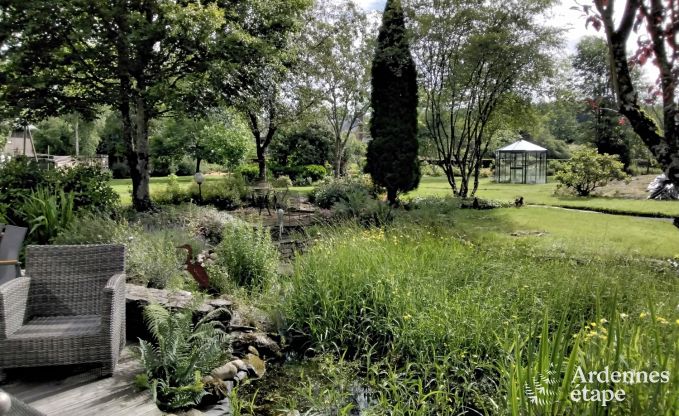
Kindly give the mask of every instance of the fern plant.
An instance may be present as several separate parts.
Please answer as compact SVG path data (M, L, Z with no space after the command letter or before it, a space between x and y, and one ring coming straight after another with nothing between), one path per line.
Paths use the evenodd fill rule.
M144 320L153 338L153 343L141 340L138 349L140 360L145 370L144 376L137 378L137 383L152 390L154 399L161 410L169 410L186 408L198 404L206 394L205 387L202 381L202 376L224 363L229 357L229 339L221 323L214 319L225 310L219 309L212 312L193 325L192 311L170 311L157 304L151 304L144 309Z

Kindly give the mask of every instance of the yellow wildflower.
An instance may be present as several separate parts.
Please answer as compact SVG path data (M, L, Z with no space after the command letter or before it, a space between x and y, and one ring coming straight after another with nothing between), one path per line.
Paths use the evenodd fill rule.
M639 318L642 319L646 318L648 315L649 314L645 312L641 312L643 313L640 313Z
M656 322L662 325L664 325L668 324L668 322L665 318L661 317L656 317Z

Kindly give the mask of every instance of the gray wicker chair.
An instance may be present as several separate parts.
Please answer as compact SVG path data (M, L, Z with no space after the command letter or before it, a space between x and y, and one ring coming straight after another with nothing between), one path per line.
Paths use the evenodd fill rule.
M4 368L33 367L93 363L102 363L102 376L111 375L125 343L125 248L121 245L81 245L77 246L28 246L26 250L26 270L25 277L16 278L0 286L0 370Z
M3 235L0 241L0 285L21 275L21 269L18 261L20 252L23 244L24 238L27 232L27 228L5 225Z

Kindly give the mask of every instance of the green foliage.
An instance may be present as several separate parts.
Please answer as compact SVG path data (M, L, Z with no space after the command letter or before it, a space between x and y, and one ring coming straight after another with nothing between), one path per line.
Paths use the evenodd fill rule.
M623 165L618 159L616 155L601 154L597 153L596 149L584 148L573 153L573 157L567 162L563 163L559 171L556 172L555 178L559 183L559 185L575 191L578 196L588 196L595 188L604 186L609 182L613 180L622 180L627 179L627 175L623 172Z
M277 140L273 141L269 149L271 160L281 166L323 165L332 160L332 133L325 126L318 124L313 124L290 131L290 132L285 131L280 134Z
M255 164L248 164L240 167L237 171L248 183L254 182L258 178L259 172L259 167Z
M177 117L162 122L150 140L155 174L165 175L175 172L183 159L187 156L191 159L214 163L233 168L243 163L247 154L251 151L250 134L244 122L238 115L228 111L222 111L202 119L193 119Z
M272 242L268 227L254 227L250 224L236 221L225 224L223 231L222 241L215 249L217 257L215 264L228 274L229 279L239 286L252 290L260 290L273 283L276 276L278 264L278 251Z
M246 184L241 175L237 175L226 176L223 180L217 181L207 181L201 185L202 201L201 200L198 185L194 183L190 186L188 192L192 200L204 204L208 204L223 210L232 210L241 206L248 194L248 189Z
M167 411L181 409L197 405L206 394L202 380L202 376L224 363L229 356L229 341L222 324L213 320L224 311L218 310L211 313L194 324L191 310L169 311L158 304L151 304L144 309L144 319L153 339L152 343L141 339L138 350L147 380L140 380L147 383L160 409Z
M309 178L314 182L324 178L328 175L327 169L323 166L319 165L315 165L311 164L313 165L308 165L304 166L301 175L304 179Z
M29 159L21 157L16 157L0 166L0 203L7 207L6 216L12 222L18 224L28 224L22 218L18 203L28 197L31 191L36 189L40 186L44 186L48 181L47 176L47 172L39 167L37 163Z
M117 243L126 245L126 272L128 281L138 284L156 288L165 288L174 284L180 286L191 279L182 269L187 252L176 249L179 245L190 244L196 251L204 246L202 234L187 225L185 229L174 227L170 221L158 219L153 222L149 221L130 224L97 215L86 214L78 217L62 232L52 241L56 244L78 244Z
M679 361L672 351L676 350L675 341L679 330L665 318L648 312L641 312L639 316L631 316L624 312L625 308L611 300L597 309L597 319L583 325L582 329L569 332L567 328L579 325L565 315L555 330L550 329L547 318L543 321L541 329L536 321L535 334L528 338L521 338L518 333L507 347L509 354L499 364L503 387L507 393L506 407L510 415L576 414L581 415L634 415L638 414L673 415L679 402L672 393L679 381L676 372L679 368ZM586 375L592 371L599 373L608 369L608 373L633 371L637 372L668 371L669 375L667 382L650 383L625 383L622 378L618 381L606 382L582 383L579 369ZM589 391L625 391L625 399L621 402L609 400L604 407L601 402L574 401L569 398L571 391L587 387Z
M217 244L221 241L222 235L222 231L224 224L234 219L228 214L211 207L200 206L193 204L183 204L178 206L164 206L156 212L150 213L141 213L136 215L133 220L140 225L148 229L179 229L184 230L195 238L203 239L212 244Z
M677 369L673 356L678 329L674 298L679 288L676 281L666 279L675 272L628 259L588 257L581 262L536 250L529 241L477 245L460 237L462 230L439 225L413 224L404 219L398 226L365 230L350 228L331 230L305 255L297 258L289 289L283 294L285 314L292 328L309 335L310 346L316 351L336 353L359 361L367 383L377 397L374 414L457 414L471 408L482 414L502 414L509 405L509 387L498 368L500 361L513 359L512 343L518 339L521 358L529 355L531 345L540 343L535 322L547 322L551 339L560 330L569 344L585 322L599 322L603 317L613 322L611 305L620 304L619 312L632 316L648 310L650 300L664 320L660 328L666 331L667 340L657 344L653 330L642 325L620 334L619 346L632 350L645 351L632 361L643 368ZM602 350L582 359L601 371L606 364L613 365ZM639 398L651 407L655 386L637 385ZM433 220L431 214L418 220ZM654 344L661 354L653 355ZM632 411L621 414L646 414Z
M388 200L393 204L399 192L406 192L417 187L420 177L420 173L418 159L417 122L418 90L416 68L410 52L410 46L406 32L405 21L400 0L388 0L386 6L378 38L378 44L373 61L371 106L373 110L370 129L372 139L368 145L366 172L370 174L374 182L386 188Z
M69 205L72 210L77 211L86 210L112 214L119 205L119 195L109 186L110 175L98 167L80 165L73 167L55 170L46 170L35 162L26 158L15 158L0 166L0 204L7 206L6 216L9 221L18 225L28 225L29 221L20 207L20 202L28 199L31 193L39 188L43 188L43 193L56 194L61 191L72 195L73 203Z
M29 227L28 239L31 243L42 244L48 244L52 240L62 231L68 228L74 220L74 192L65 193L62 189L55 193L43 188L39 188L31 192L24 200L20 209L24 220L28 223Z
M354 194L358 192L368 195L374 195L374 187L368 178L364 177L356 178L349 177L339 178L340 179L332 178L327 180L315 187L309 194L309 201L325 209L329 209L338 202L349 200L349 194Z
M100 124L98 120L92 121L83 120L78 114L70 114L60 117L51 117L38 123L37 128L33 133L34 140L36 151L40 153L48 153L48 145L50 155L75 155L76 151L75 140L77 127L79 155L84 155L91 156L95 154L100 140L99 134Z
M57 186L65 191L74 193L74 210L84 209L109 214L113 212L118 208L120 201L119 195L113 189L110 185L111 174L97 165L77 165L69 168L59 169L57 177Z

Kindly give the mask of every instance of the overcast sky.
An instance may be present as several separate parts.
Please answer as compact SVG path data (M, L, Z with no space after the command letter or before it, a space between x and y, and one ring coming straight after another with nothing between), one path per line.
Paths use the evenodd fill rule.
M556 6L552 12L553 16L550 20L553 25L567 29L566 38L569 50L575 52L575 46L582 37L588 35L596 35L597 33L593 28L586 29L584 19L579 11L570 10L570 7L576 6L575 0L562 0L560 5ZM366 10L372 10L383 11L386 0L354 0L354 2Z
M575 48L578 42L582 37L590 35L604 37L603 32L598 32L589 25L589 29L585 27L585 19L580 11L570 9L577 4L575 0L561 0L559 5L554 7L547 18L549 24L558 27L564 28L566 31L564 35L569 55L575 53ZM370 11L374 10L383 11L386 0L352 0L357 4L366 10ZM652 65L645 65L642 70L648 80L657 78L657 69ZM636 48L636 36L633 32L627 46L628 54ZM622 7L616 8L616 15L621 15ZM579 3L589 4L585 0Z

